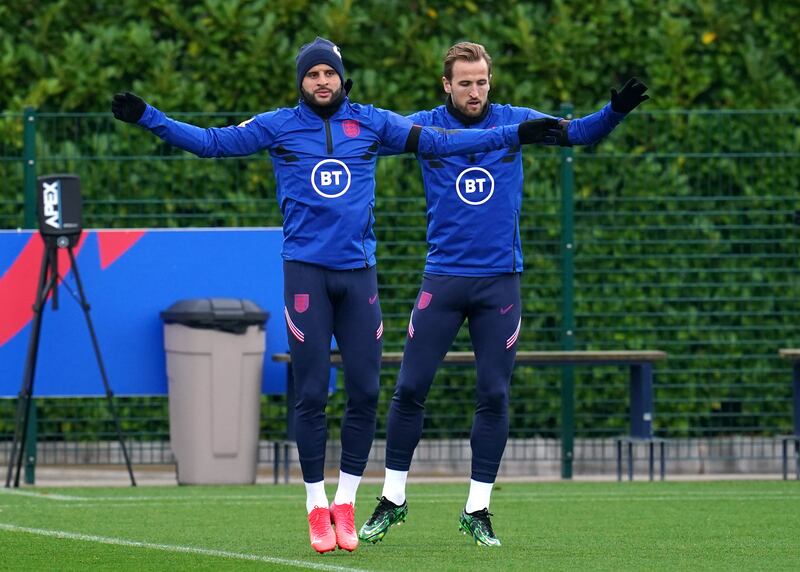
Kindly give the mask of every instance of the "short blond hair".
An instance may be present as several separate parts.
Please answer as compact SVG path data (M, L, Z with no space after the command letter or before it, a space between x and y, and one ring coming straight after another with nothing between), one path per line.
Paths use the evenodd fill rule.
M443 75L448 81L452 79L452 70L455 62L459 60L470 62L475 62L483 60L487 61L488 71L490 77L492 72L492 60L483 45L470 42L459 42L452 46L448 51L444 59L444 66Z

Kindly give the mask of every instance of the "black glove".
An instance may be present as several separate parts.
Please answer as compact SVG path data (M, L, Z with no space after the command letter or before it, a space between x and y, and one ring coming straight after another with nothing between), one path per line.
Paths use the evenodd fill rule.
M649 88L634 77L627 81L619 92L612 88L611 91L611 104L613 112L628 113L640 104L650 98L643 93Z
M553 144L557 135L561 130L558 119L553 118L542 118L538 119L525 121L519 124L518 133L520 144L530 144L534 143L545 144Z
M567 133L568 121L551 118L541 118L539 119L525 121L519 124L518 133L520 144L529 144L533 143L537 144L548 145L571 146Z
M113 96L111 107L112 112L115 118L122 121L130 123L137 123L143 114L146 108L146 104L144 100L134 94L129 92L118 93Z

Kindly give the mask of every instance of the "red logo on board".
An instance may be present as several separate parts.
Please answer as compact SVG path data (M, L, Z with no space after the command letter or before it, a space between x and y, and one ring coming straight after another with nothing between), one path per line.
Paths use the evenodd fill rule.
M360 133L360 123L356 120L346 120L342 122L342 127L345 135L352 138L357 137Z

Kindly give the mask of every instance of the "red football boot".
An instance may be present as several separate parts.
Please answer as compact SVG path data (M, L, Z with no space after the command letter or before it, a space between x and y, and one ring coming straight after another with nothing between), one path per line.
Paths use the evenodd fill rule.
M335 536L337 544L340 548L351 552L357 548L358 544L358 537L356 533L354 518L354 507L351 502L346 504L332 504L330 507L331 520L335 528Z
M331 513L328 509L316 506L308 515L309 527L309 533L311 545L317 552L324 553L335 549L337 540L331 525Z

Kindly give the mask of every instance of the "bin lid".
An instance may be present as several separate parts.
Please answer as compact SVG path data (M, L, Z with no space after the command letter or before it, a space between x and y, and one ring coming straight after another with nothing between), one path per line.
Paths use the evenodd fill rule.
M240 334L245 333L248 327L252 325L258 325L262 328L270 315L249 299L223 298L197 298L177 301L159 314L165 324L179 324L194 328L211 329Z

